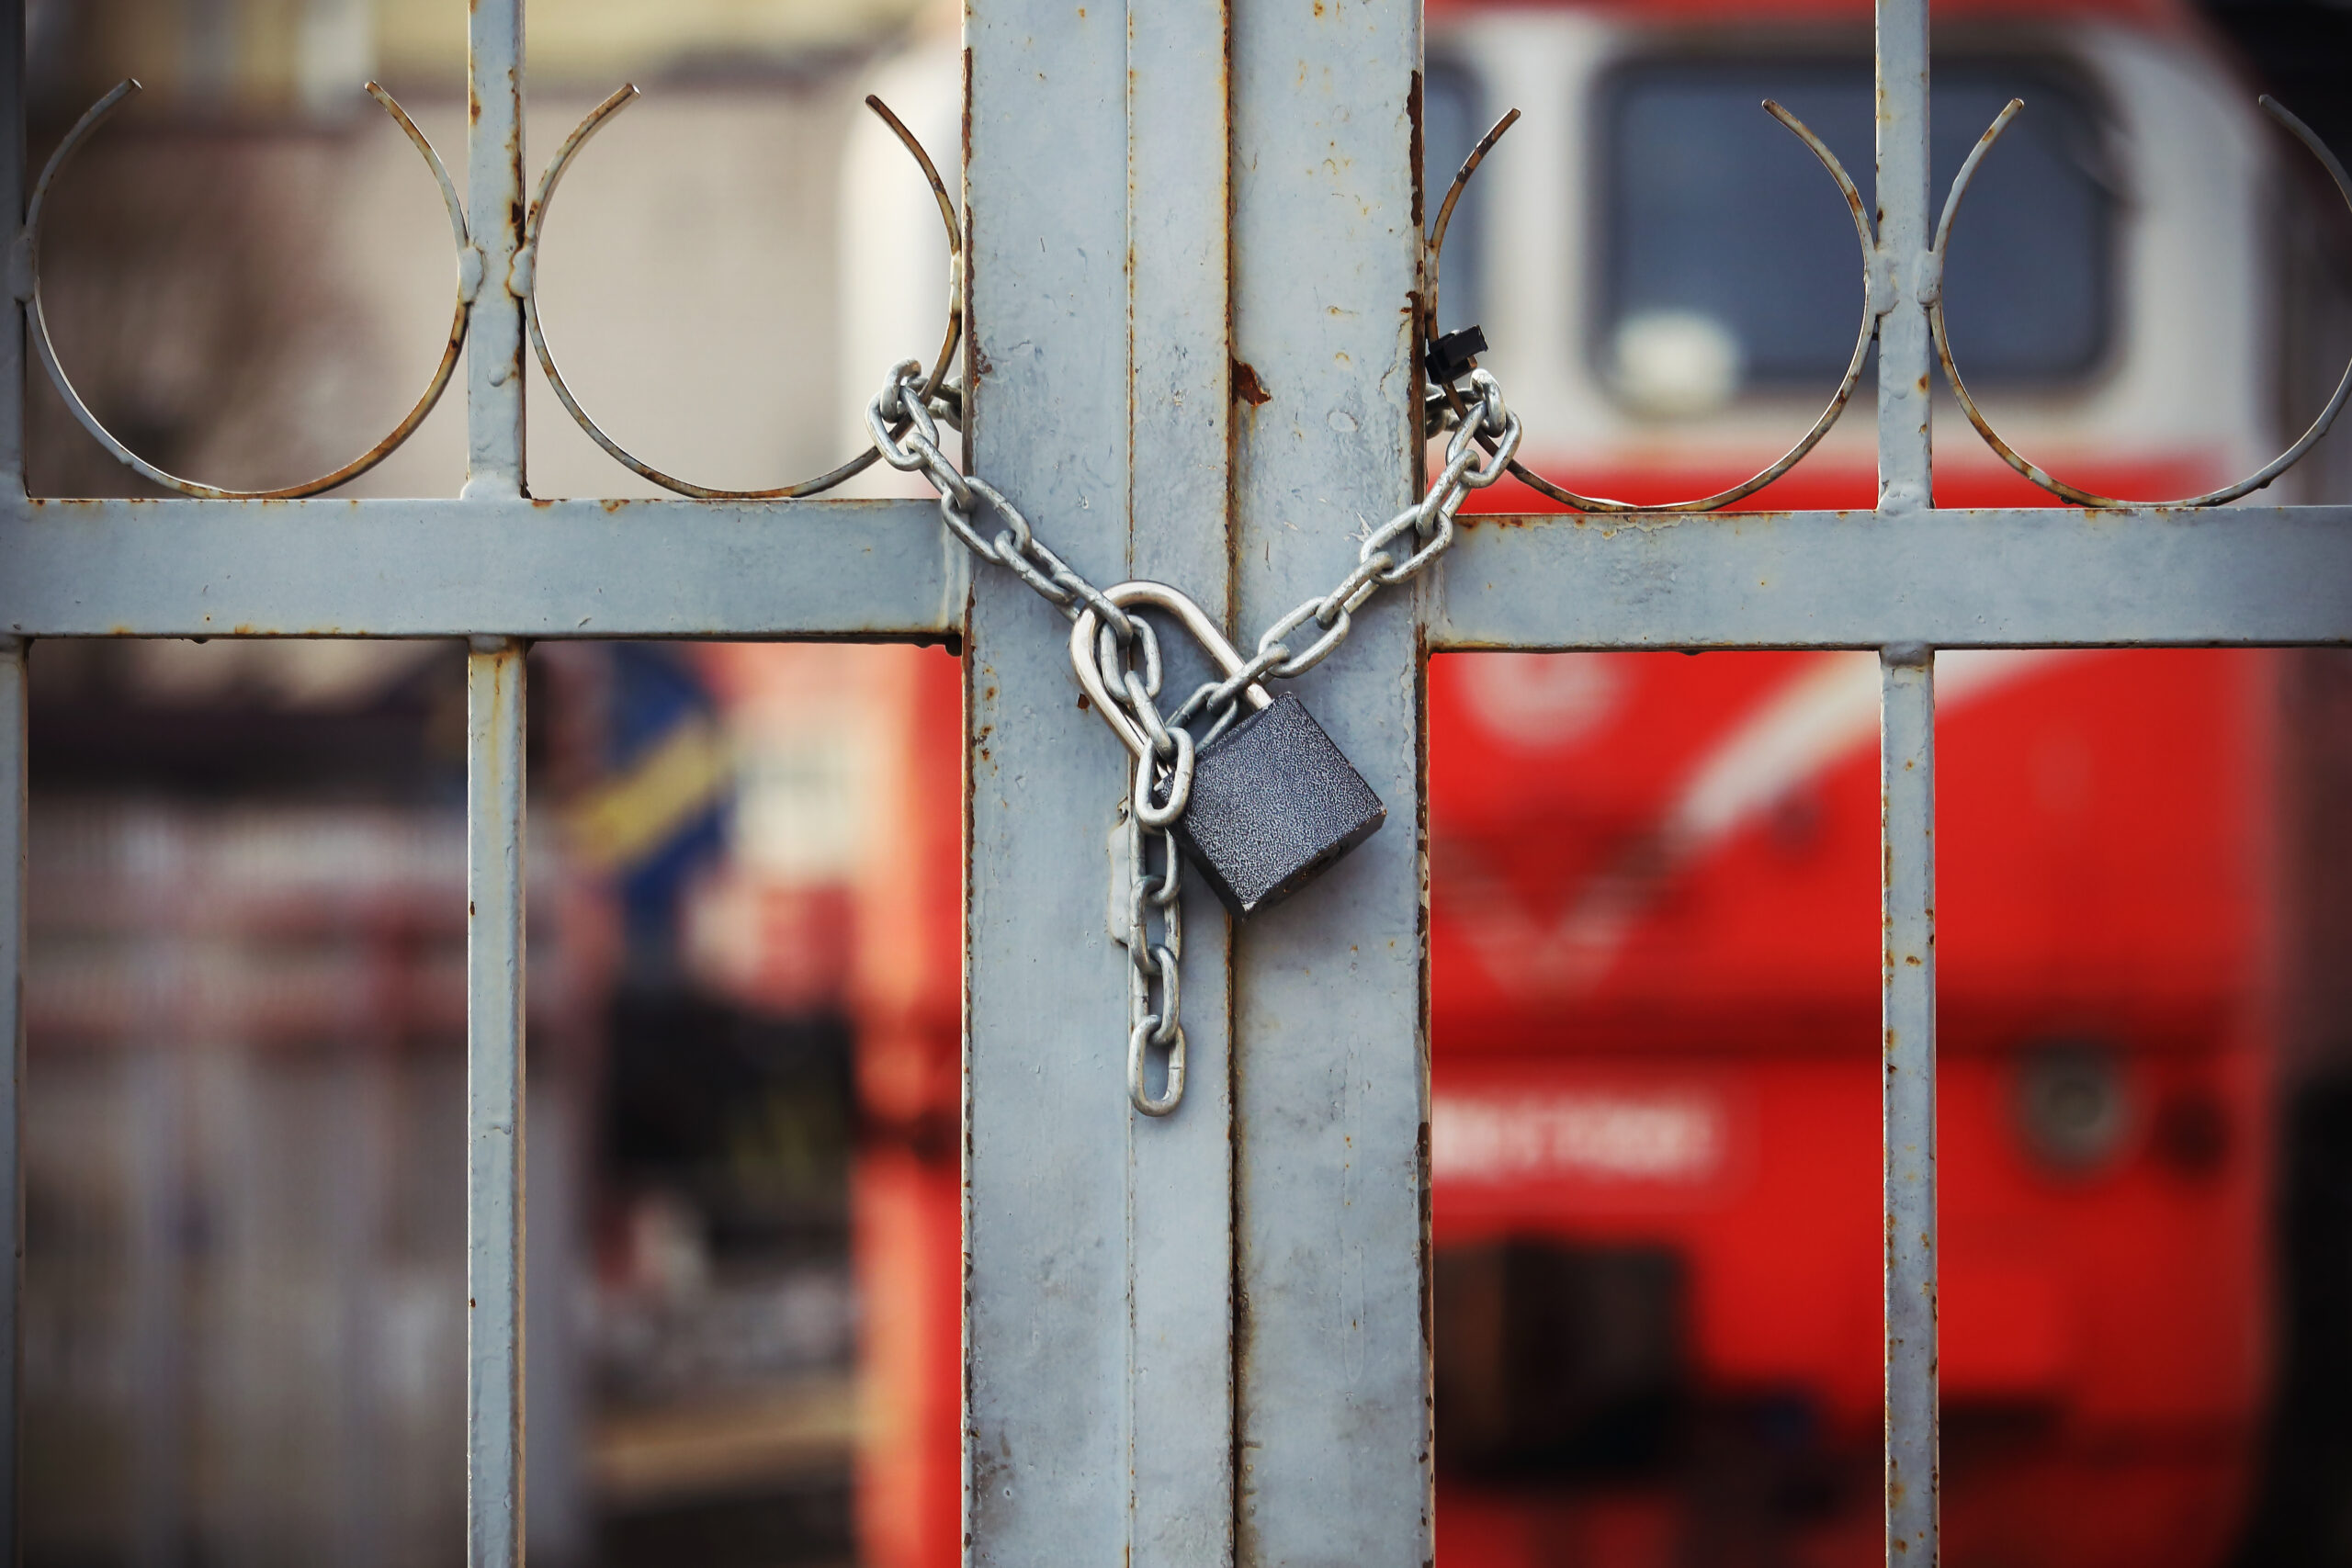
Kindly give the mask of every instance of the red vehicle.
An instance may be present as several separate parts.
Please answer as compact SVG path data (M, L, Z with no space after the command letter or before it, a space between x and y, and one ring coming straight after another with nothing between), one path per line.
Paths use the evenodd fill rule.
M1877 1562L1880 1398L1876 660L1871 654L1479 656L1432 668L1434 1101L1441 1562L1679 1562L1711 1540L1782 1543L1787 1562ZM2160 652L1947 655L1939 661L1939 802L1944 1553L1949 1563L2212 1564L2233 1543L2251 1475L2264 1375L2267 1033L2261 998L2266 655Z
M1443 1568L1744 1562L1864 1565L1881 1561L1876 661L1869 653L1448 655L1430 671L1439 1558ZM1953 1568L2211 1568L2244 1527L2267 1399L2271 930L2272 654L2151 651L1951 653L1938 661L1944 1557ZM1574 489L1656 502L1724 488L1778 457L1834 389L1853 344L1862 269L1836 186L1756 101L1787 103L1870 185L1870 14L1855 0L1448 7L1431 14L1425 106L1434 185L1501 107L1526 109L1459 213L1447 248L1446 326L1480 321L1537 465ZM2030 105L1973 187L1945 288L1955 354L1994 421L2062 476L2130 497L2188 494L2256 468L2278 446L2262 205L2278 152L2187 17L2154 0L1939 6L1936 159L1940 180L2010 95ZM942 1566L958 1560L957 975L954 668L926 657L909 715L920 821L874 890L894 940L867 976L861 1085L878 1133L863 1157L858 1228L873 1426L861 1495L868 1562ZM1874 450L1867 378L1852 416L1752 506L1871 506ZM2033 496L1945 407L1939 503L2014 505ZM888 92L911 120L953 116L954 71L925 58ZM853 266L853 340L913 341L895 284L861 308ZM1507 484L1479 504L1516 512L1551 503Z
M1437 660L1430 675L1439 1561L1453 1567L1745 1560L1862 1565L1882 1561L1877 672L1871 654L1482 655ZM2243 1528L2266 1401L2272 945L2267 926L2273 655L2186 652L1949 652L1939 659L1939 944L1944 1553L1951 1565L2218 1564ZM1802 116L1855 172L1871 164L1868 14L1858 6L1689 3L1652 7L1451 8L1431 19L1429 134L1441 157L1508 103L1531 111L1490 162L1446 291L1450 317L1481 320L1540 465L1577 490L1651 502L1711 493L1761 469L1805 428L1851 353L1859 296L1853 233L1829 179L1758 107L1770 96ZM2259 202L2276 152L2186 14L2156 4L2023 6L1983 0L1939 6L1933 154L1940 182L2011 96L2037 140L1995 149L1953 238L1945 291L1954 354L1994 420L2049 467L2112 493L2156 499L2224 483L2278 448ZM1869 506L1874 495L1874 430L1865 412L1746 505ZM2037 502L1945 403L1936 473L1940 505ZM1547 510L1525 487L1497 486L1487 508Z

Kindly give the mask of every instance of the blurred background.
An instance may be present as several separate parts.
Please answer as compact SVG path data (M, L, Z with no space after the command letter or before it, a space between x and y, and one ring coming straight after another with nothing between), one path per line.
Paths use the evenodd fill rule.
M1868 654L1449 655L1430 671L1439 1556L1447 1568L1875 1562L1878 1428L1876 663ZM450 644L114 643L33 649L25 1554L35 1564L445 1563L462 1553L463 655ZM958 668L938 649L547 643L531 654L530 1551L543 1563L944 1567L957 1561ZM1949 654L1939 660L1946 1553L1955 1568L2352 1565L2352 661L2334 651ZM1756 100L1787 103L1869 186L1869 9L1855 0L1470 5L1432 5L1423 109L1432 191L1503 107L1526 110L1458 211L1445 246L1444 325L1481 324L1541 468L1577 491L1662 501L1734 483L1803 433L1852 353L1860 268L1836 186ZM1952 351L2003 433L2065 478L2136 498L2191 493L2258 467L2324 404L2352 345L2352 220L2310 158L2252 108L2265 88L2352 152L2352 10L2290 0L1937 0L1937 177L2012 94L2029 107L1984 166L1951 248ZM34 157L121 75L147 85L54 192L42 264L58 353L97 414L151 461L220 484L289 483L364 450L406 410L445 341L451 265L435 187L360 83L381 79L462 174L465 15L451 0L30 0ZM529 169L622 80L647 91L574 164L538 267L548 337L585 406L648 461L712 485L778 484L846 457L883 370L937 341L945 260L927 191L858 103L878 87L955 176L957 17L918 0L536 0L529 21ZM537 495L659 494L602 455L531 371L530 473ZM37 374L28 403L36 494L141 494ZM1753 506L1870 506L1875 490L1867 373L1856 415ZM451 494L464 478L457 399L346 494ZM1937 492L1947 506L2032 502L1944 401ZM2335 435L2269 495L2352 501L2352 436ZM1544 510L1534 491L1498 486L1482 505Z

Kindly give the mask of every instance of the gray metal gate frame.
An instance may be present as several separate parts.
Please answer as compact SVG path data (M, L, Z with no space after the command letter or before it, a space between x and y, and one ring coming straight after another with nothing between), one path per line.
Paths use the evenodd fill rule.
M522 1561L524 648L538 637L962 639L967 694L966 1554L972 1563L1423 1565L1432 1558L1423 660L1432 650L1484 649L1874 649L1882 656L1887 1562L1924 1568L1937 1554L1933 649L1940 648L2322 644L2352 641L2352 508L1938 511L1931 503L1927 0L1878 0L1877 305L1881 307L1880 501L1873 512L1477 518L1410 601L1376 607L1304 694L1384 799L1417 806L1307 894L1236 931L1210 903L1191 910L1188 1102L1162 1122L1126 1111L1125 971L1102 922L1103 838L1126 758L1075 704L1061 622L1009 575L971 572L927 502L533 501L524 466L522 0L473 0L468 218L482 265L466 364L469 478L458 499L28 501L22 479L22 315L0 339L0 966L22 973L27 643L40 637L341 637L469 638L469 1563L492 1568ZM1240 626L1261 626L1335 577L1357 532L1416 500L1421 456L1413 302L1423 284L1419 0L967 0L964 162L971 458L1091 579L1165 578ZM8 1342L19 1339L21 981L2 991L16 1053L0 1121ZM24 212L23 4L0 5L0 195ZM0 1514L16 1535L19 1354L0 1358ZM19 243L9 273L20 302L31 274ZM1269 400L1232 398L1244 363Z

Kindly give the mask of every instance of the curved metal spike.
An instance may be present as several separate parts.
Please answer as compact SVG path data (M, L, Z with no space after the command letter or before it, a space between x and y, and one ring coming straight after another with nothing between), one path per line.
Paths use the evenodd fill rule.
M96 419L70 380L52 344L43 307L40 269L40 233L46 200L59 174L85 141L141 85L134 79L125 79L85 113L62 140L42 171L29 203L22 243L28 269L28 325L36 352L70 412L98 443L127 468L157 484L202 500L273 500L300 498L322 492L368 472L402 445L437 404L458 362L467 335L469 303L480 282L480 261L473 253L460 199L442 161L413 120L387 92L371 80L365 87L413 142L435 178L450 220L458 257L457 298L448 335L440 359L423 393L393 429L359 457L327 474L297 485L264 490L240 490L213 486L171 474L137 456Z
M682 495L710 500L768 500L803 497L828 490L867 469L880 456L874 446L824 474L782 486L752 490L730 490L701 485L668 473L636 457L606 433L586 412L563 378L545 335L537 301L537 260L544 224L560 181L581 149L601 127L640 95L630 83L616 91L588 114L563 142L544 173L529 210L518 258L526 327L540 366L557 397L582 430L613 458L651 482ZM906 146L936 196L949 247L951 272L950 309L943 342L922 391L926 400L939 389L960 341L962 312L960 234L953 205L934 164L909 130L876 96L868 95L866 104ZM901 435L909 426L901 422L893 433Z
M2024 457L1998 434L1966 389L1950 345L1939 289L1928 305L1932 335L1947 378L1971 424L1992 450L2026 479L2059 498L2088 508L2152 507L2203 508L2221 505L2267 486L2301 458L2327 432L2352 392L2352 364L2348 364L2325 408L2290 447L2246 479L2200 495L2173 501L2135 502L2101 495L2061 480ZM1948 254L1948 244L1962 199L1983 159L2024 106L2014 97L1998 114L1959 170L1942 212L1933 249L1939 264ZM2348 209L2352 209L2352 184L2341 162L2303 122L2266 93L2258 99L2261 107L2296 137L2325 168Z

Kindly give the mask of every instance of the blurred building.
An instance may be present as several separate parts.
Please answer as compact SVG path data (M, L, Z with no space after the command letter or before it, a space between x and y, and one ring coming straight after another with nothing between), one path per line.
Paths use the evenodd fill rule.
M463 1550L463 660L448 645L43 645L34 654L28 1558L55 1563L456 1562ZM890 650L542 647L532 657L530 1551L543 1562L846 1562L850 1465L859 1426L849 1255L854 905L892 764L870 722L910 655ZM146 85L54 187L42 265L58 353L98 417L152 461L219 484L280 484L340 464L397 421L433 366L450 312L448 227L429 174L359 85L381 79L464 178L465 9L414 0L34 0L28 19L36 158L116 79ZM707 0L659 7L546 0L529 15L531 170L622 79L646 90L569 175L541 267L548 332L575 390L606 428L656 464L712 483L775 483L840 461L833 321L840 152L861 64L907 26L903 0ZM28 400L36 494L149 493L89 440L38 372ZM536 494L661 494L594 447L534 374L529 437ZM463 400L449 398L396 456L344 494L453 494L463 479Z
M29 1562L166 1563L186 1561L434 1562L461 1530L464 1360L464 879L462 653L449 646L44 645L35 655L28 962L27 1551ZM560 836L541 831L533 842L531 1050L535 1404L547 1448L534 1453L534 1532L559 1562L585 1548L570 1303L579 1294L579 1163L606 987L602 900L577 882Z

